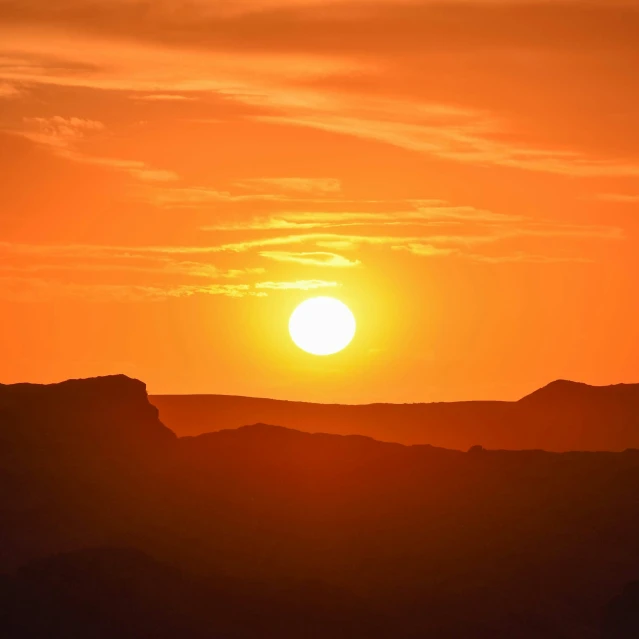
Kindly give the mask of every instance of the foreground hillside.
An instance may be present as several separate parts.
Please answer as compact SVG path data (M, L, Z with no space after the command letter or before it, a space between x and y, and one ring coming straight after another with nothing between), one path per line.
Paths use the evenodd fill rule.
M179 435L194 435L256 423L270 423L308 432L319 432L345 435L356 434L369 436L379 440L407 444L429 444L463 451L476 444L493 449L539 449L559 452L575 450L590 451L622 451L628 448L639 448L639 384L623 384L605 387L594 387L569 381L557 381L516 402L466 402L398 405L380 404L358 406L314 404L232 396L204 395L183 396L157 395L150 398L151 402L160 409L163 422Z
M46 386L0 386L0 607L0 637L227 637L254 639L316 637L354 639L435 637L445 639L619 639L638 636L636 580L639 576L639 452L597 453L498 452L476 448L468 452L378 442L366 437L307 433L261 424L179 439L161 423L142 383L121 376Z

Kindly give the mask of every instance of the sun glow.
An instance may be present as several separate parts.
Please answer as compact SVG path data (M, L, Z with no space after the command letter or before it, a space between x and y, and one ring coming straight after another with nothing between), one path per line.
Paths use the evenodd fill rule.
M312 355L325 356L335 354L348 346L354 337L356 329L356 321L350 309L343 303L335 298L327 297L315 297L307 300L300 304L291 315L289 323L289 331L292 339L299 348Z

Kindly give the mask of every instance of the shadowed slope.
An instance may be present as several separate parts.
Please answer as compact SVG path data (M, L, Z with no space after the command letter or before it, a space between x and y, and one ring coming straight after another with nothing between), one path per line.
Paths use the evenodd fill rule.
M152 396L150 401L160 409L162 419L179 435L192 435L260 422L272 423L309 432L366 435L379 440L411 444L426 444L465 451L474 444L494 449L541 449L554 451L585 450L623 451L628 448L639 448L639 384L596 387L565 381L557 381L516 402L467 402L399 405L381 404L359 406L312 404L264 399L210 395L180 396Z
M14 574L0 579L0 631L5 639L69 639L74 638L111 639L118 637L124 639L175 639L185 637L191 639L247 639L317 637L389 639L395 636L388 621L363 607L361 602L345 593L324 588L317 584L302 584L294 591L277 590L217 577L198 576L156 561L142 552L124 548L100 548L82 550L50 557L29 563Z
M636 639L639 635L639 580L626 585L622 593L613 599L609 604L606 609L601 639Z
M145 383L121 375L83 380L70 380L57 384L46 385L30 384L0 385L0 422L2 426L1 434L4 441L13 445L28 447L32 452L38 449L49 454L51 447L85 446L105 452L104 447L115 448L121 453L128 448L168 445L176 436L158 420L158 409L148 403Z
M120 537L139 517L139 509L135 502L137 491L153 485L159 468L173 452L178 438L159 421L157 408L149 404L144 383L119 375L85 380L70 380L59 384L45 385L28 384L0 385L0 504L4 521L0 528L0 565L15 566L27 558L65 550L83 545L103 545Z
M199 579L219 581L219 574L237 584L246 597L248 615L259 609L252 583L265 592L305 592L303 584L319 584L294 604L296 613L284 614L281 595L274 595L273 608L280 611L267 621L257 620L246 637L334 637L345 621L340 608L357 629L342 633L350 639L370 639L374 617L390 620L393 638L437 637L443 639L547 639L596 638L606 603L639 573L639 453L550 453L539 451L493 451L476 448L469 452L379 442L366 437L307 433L261 424L177 439L159 422L138 381L107 377L66 386L17 388L2 388L9 411L0 415L0 511L0 570L7 571L47 555L95 547L134 547ZM182 637L217 636L207 617L193 630L187 614L177 622ZM146 584L146 573L163 583L155 568L135 559L130 570ZM164 627L163 609L170 604L154 590L151 618ZM127 559L113 597L127 601ZM521 402L547 408L552 388ZM34 583L50 583L46 574L66 573L65 562L49 566ZM15 576L2 579L11 595L25 578ZM97 560L95 583L104 583L104 560ZM63 605L73 623L74 595ZM299 626L300 613L313 633ZM44 432L55 447L42 446ZM326 627L318 618L338 620Z

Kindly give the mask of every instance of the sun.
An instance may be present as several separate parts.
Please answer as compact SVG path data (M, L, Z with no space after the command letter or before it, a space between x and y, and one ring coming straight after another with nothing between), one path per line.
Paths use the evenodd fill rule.
M291 315L289 323L289 332L294 343L301 349L310 354L321 356L331 355L341 351L349 345L355 335L356 323L354 315L346 305L337 299L329 297L315 297L302 302Z

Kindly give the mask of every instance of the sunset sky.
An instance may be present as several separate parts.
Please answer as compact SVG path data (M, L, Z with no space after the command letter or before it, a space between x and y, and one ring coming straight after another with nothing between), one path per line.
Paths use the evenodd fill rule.
M144 380L152 393L217 393L353 403L517 398L558 377L598 384L639 381L639 2L607 0L55 0L0 0L0 314L0 382L48 382L120 372ZM316 295L334 296L348 304L357 319L358 332L350 348L323 359L299 351L288 335L287 320L300 301Z

